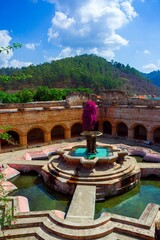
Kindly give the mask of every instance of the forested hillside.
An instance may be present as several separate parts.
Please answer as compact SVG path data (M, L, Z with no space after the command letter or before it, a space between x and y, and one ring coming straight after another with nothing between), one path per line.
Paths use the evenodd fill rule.
M144 74L144 76L145 76L149 79L150 79L153 84L155 84L155 85L160 87L160 70L156 71L154 71L147 74Z
M93 55L82 55L80 56L72 57L45 63L36 66L32 65L28 67L24 67L20 69L8 68L0 68L0 76L11 76L9 81L2 79L0 81L1 90L6 91L15 91L24 89L28 88L36 90L40 86L47 86L50 88L78 88L80 87L89 88L95 93L100 94L103 90L108 89L115 89L128 91L131 94L155 94L160 96L160 88L158 88L149 82L149 80L138 71L128 65L124 65L120 63L116 62L107 62L104 58ZM22 76L19 81L15 80L13 76L18 76L16 75ZM23 75L31 75L31 77L23 78Z

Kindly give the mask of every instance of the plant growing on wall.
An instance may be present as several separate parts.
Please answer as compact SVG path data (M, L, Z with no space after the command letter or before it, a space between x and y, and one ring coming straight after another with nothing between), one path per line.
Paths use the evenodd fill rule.
M0 126L0 139L4 140L13 145L17 145L16 141L12 138L12 136L6 131L9 131L11 128L11 126Z
M4 170L3 166L1 164L0 167L0 224L2 228L3 228L10 225L13 219L13 208L9 206L9 200L7 196L7 192L6 192L2 183L6 180L5 177L3 170ZM11 136L6 132L10 129L10 126L0 126L0 139L6 140L7 141L12 144L14 144L15 143ZM21 47L21 44L13 44L13 46L4 47L0 47L0 53L4 51L6 51L8 54L11 49L13 50L16 48Z
M0 126L0 141L1 139L7 141L9 143L14 145L17 144L12 137L12 136L9 135L7 131L10 131L8 130L12 127L8 126ZM8 54L11 50L17 49L22 47L22 44L20 43L12 43L14 44L9 46L3 47L4 46L0 47L0 53L5 52ZM5 82L6 80L6 78L7 76L0 75L0 78L4 79Z
M3 171L4 170L1 164L0 166L0 224L1 228L7 227L7 226L11 225L11 221L12 222L14 218L13 213L13 208L9 206L10 200L7 195L7 190L6 192L2 184L6 179Z

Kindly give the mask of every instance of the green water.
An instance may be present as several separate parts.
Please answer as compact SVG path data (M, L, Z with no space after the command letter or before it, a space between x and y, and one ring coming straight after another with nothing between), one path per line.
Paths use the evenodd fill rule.
M151 203L160 204L160 182L157 178L157 180L141 180L140 184L136 187L128 192L124 194L106 199L106 201L102 202L97 202L96 205L96 213L95 217L98 218L102 212L108 212L121 215L135 218L139 218L148 203Z
M96 147L96 151L98 152L94 153L91 153L93 154L87 153L87 152L85 147L78 147L76 148L68 154L72 155L70 156L83 157L87 159L92 159L96 157L104 157L111 156L112 154L111 149L106 147Z
M11 196L24 196L28 198L29 203L30 211L49 210L53 210L55 209L60 210L65 212L67 210L70 203L71 197L57 192L55 190L51 189L43 182L43 178L35 175L29 175L25 174L12 179L12 183L17 186L18 190L14 191Z
M151 179L149 180L142 180L139 185L135 188L124 194L106 199L105 201L96 203L95 214L95 218L98 218L102 212L108 212L126 216L135 218L139 218L141 214L147 205L149 203L153 203L160 204L160 183L159 179ZM65 195L61 194L50 188L44 183L42 178L34 175L22 175L15 178L11 181L19 188L11 196L17 196L19 195L27 197L29 201L30 211L46 210L52 210L56 209L66 212L69 206L72 197Z

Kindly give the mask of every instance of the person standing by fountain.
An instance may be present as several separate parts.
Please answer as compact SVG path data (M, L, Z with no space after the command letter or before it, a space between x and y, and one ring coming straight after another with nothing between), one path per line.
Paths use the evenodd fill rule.
M85 105L84 108L82 118L82 126L83 132L80 134L86 136L87 146L87 153L90 154L96 153L96 136L100 136L102 133L95 131L94 131L97 120L97 107L94 101L88 100Z

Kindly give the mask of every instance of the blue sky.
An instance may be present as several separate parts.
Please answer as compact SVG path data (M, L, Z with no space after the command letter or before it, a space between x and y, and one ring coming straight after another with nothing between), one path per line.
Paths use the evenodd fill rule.
M128 64L143 72L149 72L160 69L160 16L159 12L160 6L160 0L0 0L1 11L0 16L0 47L10 45L14 42L18 42L23 44L22 48L11 52L7 55L6 53L0 54L0 67L18 67L27 66L31 64L35 65L67 57L84 54L95 54L104 58L109 61L113 60L124 64Z

